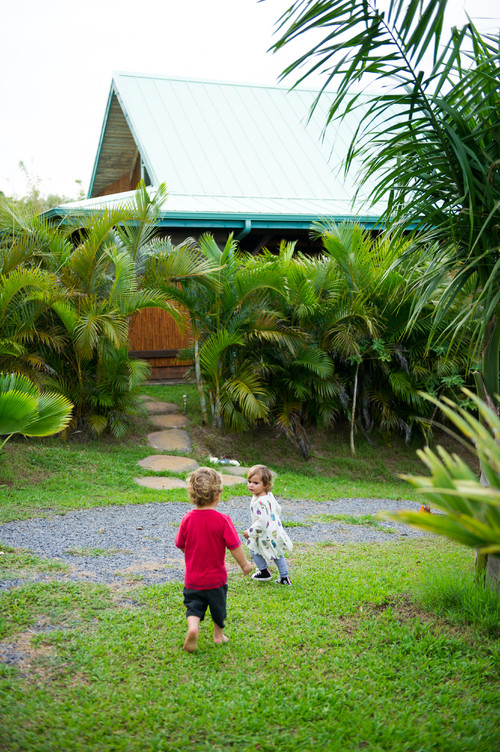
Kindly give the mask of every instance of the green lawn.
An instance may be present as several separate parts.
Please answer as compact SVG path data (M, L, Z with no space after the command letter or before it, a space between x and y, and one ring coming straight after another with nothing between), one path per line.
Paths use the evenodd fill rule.
M202 624L198 651L193 655L182 652L185 629L181 582L151 587L122 583L120 587L62 582L63 564L4 547L0 558L0 580L41 572L52 580L0 592L0 737L0 748L14 752L142 752L187 750L290 752L300 750L423 752L492 752L500 747L500 599L473 586L473 552L444 540L431 537L375 544L296 546L290 557L293 588L256 583L230 568L226 646L213 645L209 620ZM60 443L56 440L10 442L2 471L4 487L0 489L3 520L105 504L185 499L185 492L151 492L133 485L137 459L152 453L146 446L144 421L126 442ZM359 447L359 460L352 461L345 443L333 437L315 437L313 460L305 465L293 448L270 435L254 437L219 436L199 426L191 391L187 409L192 412L196 459L212 453L237 455L244 465L263 460L279 472L276 493L291 498L324 499L344 495L415 498L396 473L422 470L407 446ZM186 389L150 387L151 393L181 402Z
M247 466L259 463L267 464L280 474L275 493L283 498L296 499L328 500L343 497L368 497L419 500L417 491L398 477L400 473L422 473L423 467L415 453L420 443L405 444L402 440L379 440L375 446L359 440L357 457L351 457L348 440L341 429L330 433L311 431L312 452L310 462L305 462L296 448L270 429L244 434L222 433L200 426L198 403L194 387L188 386L150 386L143 389L155 398L176 402L183 408L183 394L188 394L187 413L192 422L190 431L193 439L193 457L202 464L207 464L209 455L234 457ZM104 505L154 502L158 500L184 501L186 497L184 489L161 492L139 487L132 478L151 474L136 464L138 460L158 452L147 446L147 430L158 430L142 418L127 441L104 439L88 443L75 434L65 443L58 438L34 439L14 438L5 446L5 456L0 465L0 523L28 517ZM223 499L227 499L239 492L237 487L224 490ZM240 492L246 494L246 489L243 485Z

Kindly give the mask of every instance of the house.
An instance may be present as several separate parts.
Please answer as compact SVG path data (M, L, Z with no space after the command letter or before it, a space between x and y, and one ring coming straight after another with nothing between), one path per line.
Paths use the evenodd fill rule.
M309 233L312 222L325 218L341 221L354 219L368 228L376 227L384 207L365 204L371 186L353 202L355 187L352 175L344 176L343 163L353 133L359 121L359 112L351 112L345 120L333 122L324 133L329 100L326 93L310 115L318 91L198 80L120 72L113 76L87 199L58 207L51 213L62 218L66 212L82 211L128 198L142 179L153 187L165 182L169 194L159 219L160 230L176 243L208 231L223 244L231 231L244 250L256 253L265 246L272 248L283 239L296 240L299 248L311 248ZM154 379L176 375L175 357L183 339L159 311L147 311L136 318L130 335L135 354L151 361Z

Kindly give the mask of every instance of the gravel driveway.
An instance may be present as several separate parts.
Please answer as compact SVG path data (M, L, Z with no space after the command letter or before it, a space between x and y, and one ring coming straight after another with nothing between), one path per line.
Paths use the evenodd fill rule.
M182 516L190 510L190 503L166 503L104 507L75 511L48 517L12 522L0 525L0 544L25 549L47 559L58 559L69 566L69 571L57 573L57 579L106 583L125 583L134 581L151 584L183 579L184 566L182 553L174 546L175 535ZM295 544L312 544L323 541L342 543L390 542L401 538L422 537L425 533L400 524L389 522L378 522L384 530L368 525L350 525L343 522L329 522L325 515L373 515L380 510L418 509L419 505L414 502L364 498L320 502L279 500L282 507L282 518L285 523L302 523L289 526L288 533ZM249 526L249 496L241 496L219 504L218 510L230 515L238 531ZM29 581L44 581L55 578L53 573L23 574L19 578L0 581L0 589L6 590Z

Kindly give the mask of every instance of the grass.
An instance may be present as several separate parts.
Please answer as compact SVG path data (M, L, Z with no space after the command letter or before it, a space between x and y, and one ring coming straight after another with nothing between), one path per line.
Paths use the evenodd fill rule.
M256 583L230 568L227 630L228 646L213 645L209 619L202 625L198 652L190 656L182 651L185 629L181 582L145 587L138 576L126 576L114 586L64 581L64 565L4 546L0 550L0 577L4 582L38 572L44 580L0 591L0 748L14 752L175 752L182 750L293 752L300 750L395 752L489 752L500 747L500 597L474 585L473 552L438 537L367 544L296 545L290 557L293 588ZM132 478L142 473L134 462L152 453L146 442L147 422L141 420L127 442L100 441L95 443L21 440L7 444L9 477L1 491L3 521L95 506L185 499L185 491L155 492L135 486ZM278 472L275 492L282 497L317 500L345 496L417 498L397 476L398 472L423 472L410 447L400 446L359 447L359 458L353 462L339 436L313 436L313 457L308 464L271 432L255 437L221 436L200 426L192 393L182 386L145 388L151 396L183 404L182 395L188 393L188 412L192 411L195 459L209 454L236 456L244 465L263 460ZM373 525L373 516L329 515L325 521ZM224 491L228 498L245 492L237 486ZM86 549L88 555L106 555L107 549Z
M363 515L329 514L324 513L320 514L312 515L308 518L311 522L331 523L336 522L341 522L348 525L353 525L368 526L384 532L393 532L388 528L380 524L375 516L369 514Z
M187 394L187 414L191 421L190 431L193 441L192 457L202 464L207 464L209 456L225 456L237 458L245 466L263 462L277 471L276 494L287 499L309 499L318 501L351 497L421 500L417 491L398 476L402 473L422 473L423 467L415 453L420 444L417 440L408 446L402 440L379 438L376 447L358 439L357 456L351 457L348 437L340 427L329 433L311 430L311 459L307 463L292 445L270 428L244 434L224 433L201 426L196 391L192 385L146 386L143 391L154 399L176 402L183 411L183 395ZM140 459L158 453L147 445L147 432L155 429L146 418L141 418L126 442L105 438L89 442L74 434L66 443L59 438L36 439L12 438L6 446L4 459L0 466L0 523L53 513L62 514L70 510L120 504L151 503L159 500L186 501L185 491L181 488L162 492L137 486L133 478L151 474L136 464ZM244 485L225 489L222 499L228 499L240 493L246 495L246 489ZM183 477L174 473L159 473Z
M500 652L493 632L451 621L414 603L414 595L427 567L434 568L444 559L465 577L472 578L472 557L466 549L434 539L384 545L303 547L292 554L293 589L257 584L237 573L230 573L228 646L213 645L209 623L203 624L198 652L190 656L181 650L185 630L180 583L118 591L99 585L46 583L15 589L1 594L3 650L25 652L17 666L5 665L0 674L2 723L0 746L13 752L58 752L63 749L135 752L146 750L274 750L279 743L280 750L443 750L489 752L498 747Z
M125 551L122 549L113 547L103 548L99 548L87 547L83 546L81 547L75 547L68 549L65 553L77 556L97 557L114 555Z

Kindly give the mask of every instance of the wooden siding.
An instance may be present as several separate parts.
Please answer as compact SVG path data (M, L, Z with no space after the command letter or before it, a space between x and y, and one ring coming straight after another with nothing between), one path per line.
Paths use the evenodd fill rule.
M148 361L151 366L151 380L158 380L183 378L190 365L190 361L180 361L177 356L178 349L189 345L191 334L189 327L182 333L174 320L168 313L160 309L152 308L138 312L131 323L129 338L131 355Z
M139 151L137 153L135 164L131 173L128 172L103 189L100 193L99 196L113 195L114 194L131 191L136 189L141 179L141 161Z
M131 184L129 174L127 173L101 191L100 196L112 195L113 194L125 192L132 190L133 188Z
M113 191L109 190L110 186L122 180L127 175L129 187L132 183L137 161L138 149L115 93L112 99L101 147L96 178L93 188L92 196L110 195ZM120 189L114 192L136 188L132 186L125 189Z

